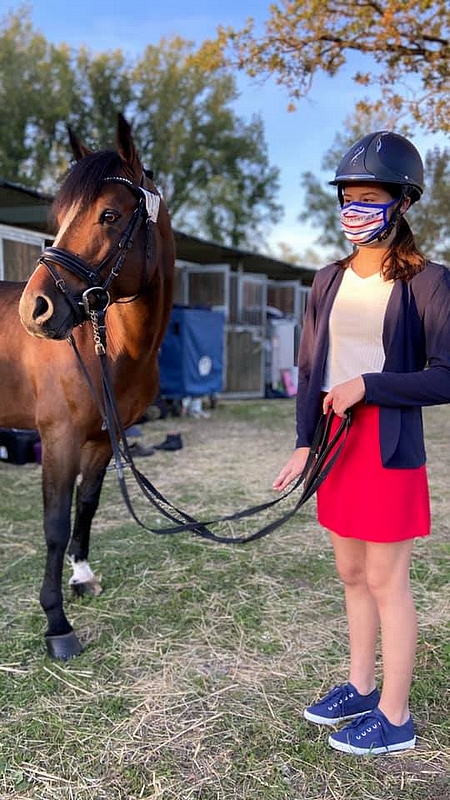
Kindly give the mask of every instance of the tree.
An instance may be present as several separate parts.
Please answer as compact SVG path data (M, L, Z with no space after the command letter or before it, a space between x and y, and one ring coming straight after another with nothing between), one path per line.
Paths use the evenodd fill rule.
M234 77L222 67L211 73L205 72L198 64L191 44L178 37L168 42L163 40L158 46L148 46L133 70L134 102L134 129L140 149L155 167L155 177L163 192L176 224L179 220L186 232L204 231L216 241L236 245L250 245L256 240L261 241L266 223L279 221L281 210L275 199L278 189L278 170L269 164L262 120L256 116L248 123L237 116L231 107L237 96Z
M313 248L308 248L301 252L297 251L288 243L282 241L277 243L275 250L274 257L278 258L286 263L289 263L295 265L306 265L310 268L319 268L323 266L323 260Z
M54 47L32 28L29 11L26 5L4 20L0 30L0 176L52 192L71 160L66 127L67 122L91 146L108 148L113 144L118 110L132 123L135 140L147 166L154 169L156 182L162 189L175 222L186 232L194 232L226 244L245 246L262 242L267 225L279 220L282 210L276 200L278 189L278 170L269 164L262 121L258 116L247 122L237 116L232 107L237 95L235 81L229 71L220 66L208 74L198 65L192 44L180 38L147 47L142 57L127 62L121 51L93 54L86 49L71 51L63 45Z
M220 28L217 41L204 44L202 56L209 63L219 63L225 56L227 63L233 63L254 77L274 75L277 82L285 87L293 101L309 93L315 74L321 71L334 77L354 53L365 58L368 70L354 73L353 80L361 86L381 88L381 95L377 103L361 101L359 109L390 107L401 111L429 131L450 131L450 95L449 90L450 68L450 7L447 0L303 0L279 0L270 6L270 13L263 35L257 34L254 20L250 19L242 31ZM409 89L404 86L410 80Z
M114 139L117 123L117 112L128 109L133 100L133 93L131 67L120 50L110 51L105 53L93 54L84 46L72 54L72 67L74 79L73 95L70 112L64 123L69 124L90 147L110 146ZM67 133L65 129L59 139L69 152L67 144Z
M426 183L423 197L420 202L414 205L411 211L411 223L418 242L424 254L444 263L450 267L450 147L442 150L435 148L426 154L425 161L425 169Z
M0 171L3 178L40 186L44 180L51 160L51 153L58 120L67 117L70 107L72 77L69 64L69 51L63 47L57 48L49 44L42 35L33 30L26 8L7 16L0 27Z

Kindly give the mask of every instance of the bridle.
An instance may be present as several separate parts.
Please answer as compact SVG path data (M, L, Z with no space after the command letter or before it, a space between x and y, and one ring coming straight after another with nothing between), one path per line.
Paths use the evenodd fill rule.
M147 261L151 260L153 232L159 206L159 196L148 191L123 176L111 176L103 179L103 183L115 183L124 185L136 196L137 204L120 238L110 249L99 265L94 268L85 260L65 249L50 246L44 249L36 264L44 265L52 277L56 286L63 294L74 314L75 327L90 318L92 311L104 313L111 301L109 290L113 282L119 275L127 254L132 247L137 233L143 224L147 225L146 255ZM87 284L87 288L79 295L75 295L70 292L64 280L57 272L58 265ZM111 264L106 279L101 277L106 267Z

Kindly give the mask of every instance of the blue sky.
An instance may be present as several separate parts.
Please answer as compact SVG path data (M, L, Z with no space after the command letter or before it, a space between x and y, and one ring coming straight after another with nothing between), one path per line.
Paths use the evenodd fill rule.
M280 240L300 252L313 245L317 234L313 228L296 220L305 200L300 181L301 173L308 170L320 175L322 158L357 100L368 92L356 88L350 79L357 62L353 62L352 69L347 67L333 79L318 75L315 79L309 96L298 103L296 113L287 112L288 98L284 90L270 81L259 87L242 76L237 77L241 94L236 109L240 116L249 120L254 113L261 114L264 122L270 162L281 170L281 190L279 199L285 210L284 220L273 228L268 242L273 249ZM198 44L206 38L213 37L219 24L240 27L250 15L261 25L268 16L269 0L192 0L186 3L179 0L165 0L159 3L148 0L76 0L72 3L64 3L60 0L35 0L31 4L31 14L34 25L50 40L56 43L65 42L76 48L85 45L96 52L119 48L129 55L141 54L148 43L155 44L163 37L179 35ZM423 153L435 144L449 144L441 137L418 135L414 141ZM0 14L17 9L20 4L17 0L0 0ZM331 176L321 174L324 182Z

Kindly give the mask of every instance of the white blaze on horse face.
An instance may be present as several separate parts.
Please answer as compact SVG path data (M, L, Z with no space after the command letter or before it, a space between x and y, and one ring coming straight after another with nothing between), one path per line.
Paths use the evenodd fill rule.
M72 565L73 574L69 581L69 585L88 583L95 580L95 576L86 560L76 561L74 557L70 556L71 565Z
M79 202L74 203L66 214L53 243L52 247L58 247L60 241L66 232L77 215L80 204L80 200Z
M66 215L60 228L52 244L53 247L58 247L60 241L64 234L68 229L72 222L76 216L80 202L73 205L70 209ZM43 267L39 262L32 274L33 275ZM45 335L37 332L33 335L38 336L43 336L45 339ZM53 309L51 309L51 313L53 313Z

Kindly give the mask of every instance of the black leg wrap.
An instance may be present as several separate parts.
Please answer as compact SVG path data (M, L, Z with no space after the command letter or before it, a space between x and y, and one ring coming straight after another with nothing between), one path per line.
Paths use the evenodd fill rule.
M69 633L61 635L46 635L45 637L48 655L53 659L56 659L65 661L79 655L83 652L83 648L77 637L73 631L70 631Z

